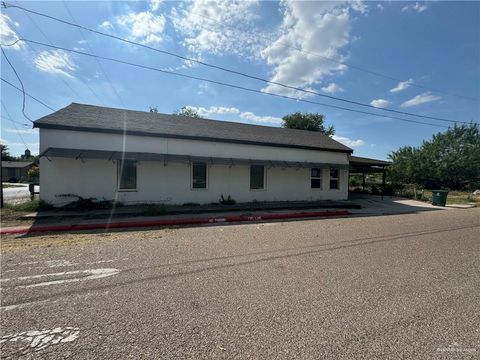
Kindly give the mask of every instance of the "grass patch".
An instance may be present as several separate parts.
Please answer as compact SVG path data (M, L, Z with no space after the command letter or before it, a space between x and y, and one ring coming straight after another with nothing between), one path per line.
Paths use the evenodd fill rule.
M3 184L3 188L14 188L25 187L24 185L14 184L9 183L7 184Z
M36 199L25 202L16 204L7 204L9 203L4 204L4 209L16 212L30 212L42 210L48 210L53 208L53 206L41 200Z

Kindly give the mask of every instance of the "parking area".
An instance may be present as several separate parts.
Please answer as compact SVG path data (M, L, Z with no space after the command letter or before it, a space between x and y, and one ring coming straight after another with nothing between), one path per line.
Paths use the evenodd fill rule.
M3 358L27 358L50 359L83 358L282 359L291 358L314 359L324 358L347 359L400 358L440 359L453 357L474 358L480 353L478 304L480 300L480 211L476 209L425 211L421 213L283 222L208 226L174 229L108 232L103 231L2 238L1 286L2 290L0 346Z

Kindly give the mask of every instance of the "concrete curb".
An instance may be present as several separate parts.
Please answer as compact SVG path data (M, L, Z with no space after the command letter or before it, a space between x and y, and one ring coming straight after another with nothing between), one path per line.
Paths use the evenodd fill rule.
M57 232L120 228L134 228L145 227L168 226L195 225L232 222L246 222L270 220L293 219L321 217L344 216L353 214L348 211L321 211L319 212L311 212L289 213L252 215L239 215L220 217L186 218L180 219L151 220L143 221L130 221L107 223L77 224L63 225L36 226L30 227L9 227L0 229L0 234L4 235L9 234L24 234L42 232Z

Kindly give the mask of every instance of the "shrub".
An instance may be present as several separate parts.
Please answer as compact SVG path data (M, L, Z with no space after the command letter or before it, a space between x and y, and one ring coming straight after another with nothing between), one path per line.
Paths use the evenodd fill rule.
M222 194L219 200L219 203L223 205L233 205L237 202L236 201L232 199L230 195L225 199L223 195L224 194Z
M84 198L78 195L72 194L62 194L56 196L61 197L73 197L77 198L77 200L70 202L60 208L67 210L72 210L79 211L88 210L109 209L113 207L113 201L104 199L96 202L96 198Z

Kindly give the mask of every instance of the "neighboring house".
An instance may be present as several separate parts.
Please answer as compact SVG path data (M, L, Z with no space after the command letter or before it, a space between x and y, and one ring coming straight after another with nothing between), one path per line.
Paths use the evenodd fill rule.
M10 182L27 181L28 177L27 172L31 168L33 164L32 162L18 161L2 161L1 167L2 175L2 182Z
M344 200L348 198L348 172L349 160L352 150L329 137L317 132L253 125L85 105L75 103L36 121L34 127L40 128L40 165L42 170L40 178L41 198L56 205L72 200L59 195L70 194L101 199L114 199L126 203L164 203L173 204L218 202L221 195L232 198L238 202L314 200Z

